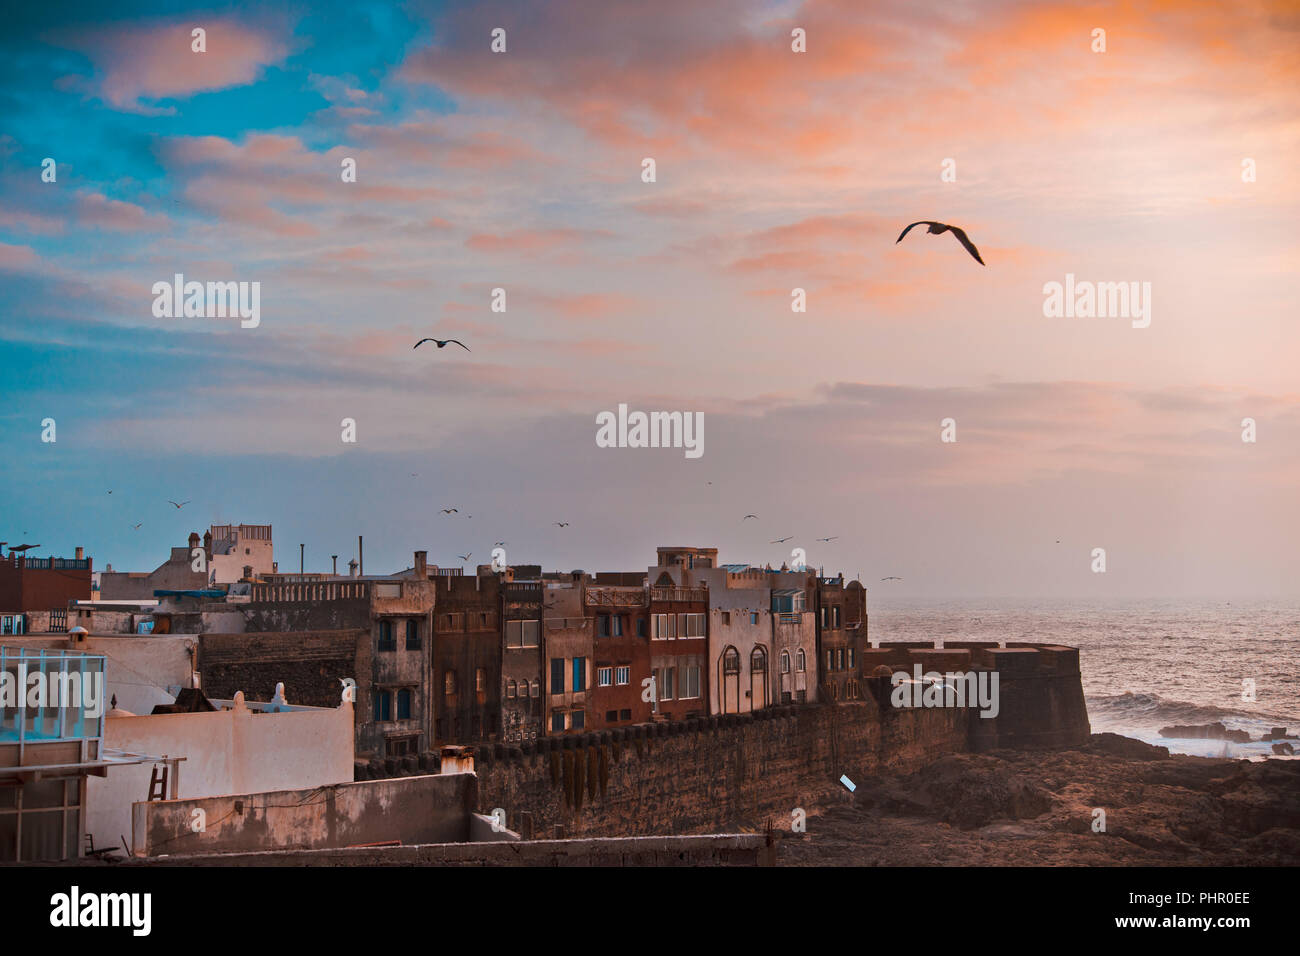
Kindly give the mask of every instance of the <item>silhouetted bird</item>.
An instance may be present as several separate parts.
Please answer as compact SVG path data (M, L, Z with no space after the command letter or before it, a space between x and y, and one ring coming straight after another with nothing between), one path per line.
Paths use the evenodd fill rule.
M742 522L751 518L756 519L759 517L754 514L747 514L742 518Z
M964 230L959 227L932 221L919 221L908 225L901 233L896 243L901 242L902 238L916 225L927 225L929 234L940 234L950 231L968 251L981 265L985 265L976 248L970 240Z
M472 552L464 555L456 555L463 561L469 561L470 557L472 556Z
M190 499L180 503L173 501L167 500L172 504L178 509L182 508L186 504L190 503Z
M789 540L794 536L788 536L772 540L770 543L783 543Z
M427 337L414 344L413 349L417 348L422 344L426 342L434 342L440 350L450 344L455 344L460 346L466 350L471 351L470 349L458 340L439 340Z
M458 509L454 508L445 508L440 510L442 514L458 513Z
M889 576L881 579L881 581L898 580L902 580L902 577L893 576Z
M568 526L569 522L560 522L558 521L554 523L560 527L564 527Z

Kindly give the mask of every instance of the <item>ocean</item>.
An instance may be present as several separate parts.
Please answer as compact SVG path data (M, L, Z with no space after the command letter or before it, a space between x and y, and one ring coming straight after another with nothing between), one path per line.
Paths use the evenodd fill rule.
M1134 601L1105 603L996 600L929 601L888 598L876 591L868 596L870 641L947 639L1050 642L1079 647L1083 688L1093 733L1113 732L1170 748L1170 752L1223 757L1225 741L1161 737L1158 730L1169 725L1221 722L1230 730L1246 730L1255 742L1226 744L1228 757L1257 758L1271 754L1271 745L1257 740L1273 727L1287 727L1290 733L1300 734L1300 602L1293 599L1269 601ZM1255 700L1243 700L1243 680L1254 680Z

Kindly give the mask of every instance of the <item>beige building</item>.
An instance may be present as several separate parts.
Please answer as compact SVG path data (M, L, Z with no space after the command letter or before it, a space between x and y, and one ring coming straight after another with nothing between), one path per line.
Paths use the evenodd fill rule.
M275 572L271 525L211 525L209 532L209 584L228 584L240 581L245 575L245 568L251 568L253 576L267 575Z

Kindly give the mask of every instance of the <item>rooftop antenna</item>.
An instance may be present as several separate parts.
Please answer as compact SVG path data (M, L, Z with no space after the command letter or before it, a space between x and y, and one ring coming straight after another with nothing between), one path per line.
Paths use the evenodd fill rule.
M331 556L333 564L333 575L337 577L337 561L338 555L336 554Z

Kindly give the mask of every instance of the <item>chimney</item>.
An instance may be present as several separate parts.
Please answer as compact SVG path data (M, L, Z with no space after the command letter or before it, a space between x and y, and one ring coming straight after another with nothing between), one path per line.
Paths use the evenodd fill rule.
M199 546L198 545L200 540L198 533L192 531L188 537L188 542L191 550Z
M204 533L203 540L203 545L205 550L209 555L211 554L213 537L210 529Z
M348 562L349 576L354 578L358 576L358 563L354 558Z
M75 548L75 559L80 560L84 560L84 547L79 546Z
M358 564L359 574L364 574L363 540L363 538L360 534L358 537Z
M417 579L427 579L427 551L424 550L414 551L414 571Z

